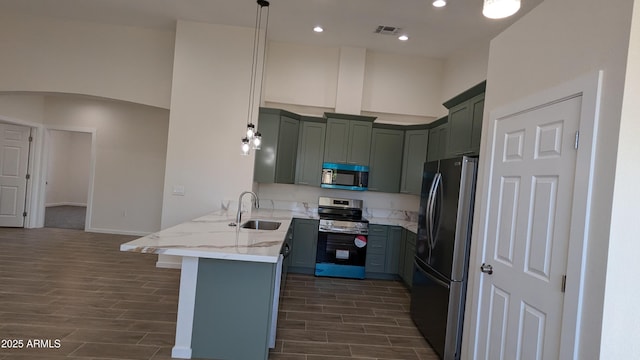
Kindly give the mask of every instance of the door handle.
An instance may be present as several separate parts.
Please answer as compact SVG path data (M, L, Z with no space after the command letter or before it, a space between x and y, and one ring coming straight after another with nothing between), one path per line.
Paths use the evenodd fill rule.
M438 240L441 223L441 217L443 202L443 193L442 174L438 173L436 176L436 186L434 190L434 200L432 204L432 221L433 225L432 227L433 231L431 248L434 249ZM436 212L436 204L437 206L437 215Z
M489 275L493 274L493 269L492 265L483 263L480 268L481 272L486 273Z

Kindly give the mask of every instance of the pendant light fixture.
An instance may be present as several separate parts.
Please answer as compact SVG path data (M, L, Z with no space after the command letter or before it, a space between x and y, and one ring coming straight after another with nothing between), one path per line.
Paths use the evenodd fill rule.
M508 17L516 13L520 8L521 0L484 0L483 11L483 15L488 18L495 19L499 19Z
M250 85L249 104L248 109L246 134L242 139L241 145L242 155L249 155L251 149L260 150L262 138L260 133L255 127L252 121L254 113L254 104L256 97L256 80L258 68L259 56L259 51L261 47L263 51L262 56L262 65L261 78L264 79L264 70L268 22L269 14L269 2L265 0L257 0L256 20L255 24L251 74ZM264 37L261 42L261 34L263 11L266 7L266 11L264 30ZM258 99L260 99L260 91L258 91ZM259 85L262 87L262 79Z

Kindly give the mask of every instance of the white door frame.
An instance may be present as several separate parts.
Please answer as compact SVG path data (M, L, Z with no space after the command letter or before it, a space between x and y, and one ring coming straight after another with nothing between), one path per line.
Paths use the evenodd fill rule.
M583 299L587 251L590 239L588 229L590 223L592 188L594 176L594 166L596 147L596 138L599 120L602 77L602 71L597 71L489 111L488 118L485 113L480 158L477 193L469 270L468 294L466 303L467 315L464 322L462 358L475 359L479 332L487 330L479 328L481 297L481 274L478 270L485 256L484 252L488 228L489 190L493 173L492 159L495 151L495 133L497 120L578 95L582 97L579 131L580 135L580 146L577 154L571 219L567 267L567 283L563 308L560 359L577 359L581 326L582 300Z
M87 133L91 134L91 144L89 184L87 191L87 207L85 221L85 231L91 228L92 210L95 174L96 154L96 128L50 125L44 125L43 159L41 170L42 175L39 179L40 190L38 208L42 215L39 219L38 227L44 227L44 217L46 198L46 174L48 174L48 168L50 160L49 148L51 141L51 130Z

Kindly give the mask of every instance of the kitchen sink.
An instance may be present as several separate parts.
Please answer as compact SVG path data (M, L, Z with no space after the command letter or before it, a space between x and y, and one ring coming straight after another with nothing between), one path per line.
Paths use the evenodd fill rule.
M254 219L246 221L243 225L242 223L241 228L249 229L262 230L276 230L280 227L281 223L280 222L264 220Z

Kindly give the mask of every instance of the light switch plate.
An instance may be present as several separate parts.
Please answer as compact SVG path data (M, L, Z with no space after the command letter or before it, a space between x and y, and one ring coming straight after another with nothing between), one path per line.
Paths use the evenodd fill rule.
M172 194L176 196L184 196L185 194L185 189L183 185L174 185L173 187Z

